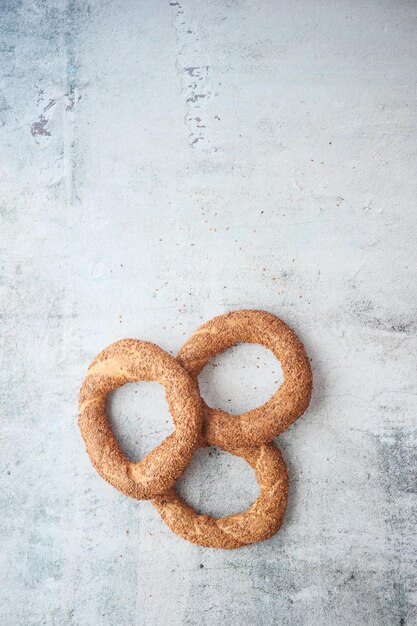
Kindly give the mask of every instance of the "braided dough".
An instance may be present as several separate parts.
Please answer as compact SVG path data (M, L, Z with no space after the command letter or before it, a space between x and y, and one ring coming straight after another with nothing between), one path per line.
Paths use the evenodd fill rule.
M274 443L242 449L234 449L233 453L245 459L255 470L261 493L255 502L244 512L217 519L207 515L200 515L180 498L174 488L151 501L169 527L177 534L191 542L206 547L228 549L235 549L271 537L281 526L286 508L288 496L288 473L280 451Z
M204 438L208 444L228 448L232 448L257 445L270 441L289 427L306 409L310 401L312 385L312 376L310 364L302 343L295 334L282 320L267 312L256 310L238 310L214 318L198 328L182 347L177 355L177 359L196 381L200 372L212 357L239 342L255 343L263 345L271 350L280 362L284 376L284 382L271 398L261 406L237 416L209 407L203 400L204 420Z
M176 359L152 343L131 339L124 339L107 346L92 362L80 390L79 409L79 426L90 458L94 467L103 478L123 493L136 499L148 499L169 489L184 471L197 447L202 425L202 407L197 385ZM112 431L106 412L106 397L113 390L129 382L156 380L165 386L167 402L174 421L176 430L138 463L130 462L123 453Z
M269 538L281 527L286 507L288 495L288 473L280 451L271 440L290 426L306 409L310 400L312 384L311 368L302 343L291 329L280 319L264 311L242 310L219 316L204 324L186 341L175 359L156 345L144 341L125 339L108 346L93 360L81 387L79 405L79 425L91 462L103 478L126 495L139 499L150 499L164 520L174 532L192 542L205 547L232 549ZM280 361L284 375L284 382L271 399L259 407L237 416L210 407L200 399L197 377L211 357L239 342L259 343L270 349ZM243 458L254 468L261 493L255 502L244 512L219 518L199 514L179 497L173 486L188 464L196 447L212 444ZM112 431L106 412L106 398L111 391L130 381L155 380L165 385L168 406L173 416L175 431L138 463L130 462L123 453Z

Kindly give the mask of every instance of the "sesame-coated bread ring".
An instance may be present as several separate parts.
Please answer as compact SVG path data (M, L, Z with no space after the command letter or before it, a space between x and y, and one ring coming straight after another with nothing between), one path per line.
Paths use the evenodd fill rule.
M153 504L169 527L177 534L191 542L206 547L228 549L235 549L271 537L281 526L286 508L288 496L288 476L285 463L279 450L273 442L255 447L229 450L234 454L242 457L254 468L261 493L255 502L244 512L220 518L216 518L206 515L200 515L180 498L174 488L152 500Z
M123 339L108 346L92 361L80 390L79 407L79 426L91 461L100 476L126 495L139 499L149 499L171 488L187 466L198 444L202 423L202 407L197 385L177 360L159 347L151 343L132 339ZM167 401L176 430L138 463L130 462L123 453L112 431L106 412L106 397L113 390L129 382L155 380L165 386Z
M198 328L182 347L177 355L177 359L196 380L203 368L213 356L240 342L260 344L270 349L280 362L284 376L284 382L270 399L259 407L236 416L209 406L203 401L204 419L204 437L207 444L228 448L254 446L270 441L289 427L306 410L311 396L312 376L310 364L302 343L295 334L282 320L267 312L255 310L238 310L214 318Z

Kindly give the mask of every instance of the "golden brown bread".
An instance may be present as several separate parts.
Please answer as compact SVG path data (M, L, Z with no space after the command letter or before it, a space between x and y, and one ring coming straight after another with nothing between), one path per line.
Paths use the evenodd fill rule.
M260 495L247 511L217 519L207 515L200 515L180 498L174 488L151 501L169 527L177 534L193 543L206 547L228 549L238 548L271 537L281 526L286 508L288 496L288 476L286 467L280 451L274 443L241 449L235 449L233 453L245 459L256 470L256 477L261 491Z
M169 489L184 471L197 447L202 425L202 407L197 385L176 359L154 344L133 339L123 339L108 346L92 361L80 390L79 409L79 426L85 442L87 452L97 472L107 481L126 495L139 499L148 499ZM138 463L130 462L123 453L112 431L106 412L106 397L113 390L126 383L140 380L155 380L164 385L169 408L173 418L176 430Z
M266 539L275 533L282 524L288 497L288 473L280 451L271 440L286 429L304 412L310 400L312 384L311 368L302 343L291 329L280 319L264 311L241 310L216 317L199 328L186 342L175 359L154 344L132 339L121 340L105 348L92 362L80 391L79 425L92 463L102 477L128 496L140 499L150 499L172 531L192 542L205 547L232 549ZM239 342L259 343L270 349L280 361L284 375L284 383L269 400L260 407L237 416L209 407L200 399L197 380L199 374L211 357ZM173 486L189 462L196 447L214 444L245 459L255 470L261 493L247 511L221 518L198 514L179 497ZM168 404L177 429L139 463L132 463L125 457L111 429L106 412L106 397L113 389L135 380L156 380L165 386Z
M270 441L289 427L306 409L310 401L312 385L312 376L310 364L303 345L294 332L281 320L268 312L256 310L238 310L214 318L197 329L185 343L177 354L177 359L196 381L200 372L212 357L239 342L244 342L261 344L271 350L280 362L284 376L284 382L270 399L261 406L237 416L209 407L203 400L204 420L204 437L207 444L223 447L240 447L257 445Z

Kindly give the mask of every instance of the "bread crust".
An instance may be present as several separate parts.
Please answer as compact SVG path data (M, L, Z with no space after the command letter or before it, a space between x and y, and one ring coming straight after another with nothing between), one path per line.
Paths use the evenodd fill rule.
M282 525L288 498L288 472L282 455L272 439L287 429L307 408L311 396L312 384L311 367L302 343L291 329L279 318L265 311L241 310L216 317L203 325L188 339L179 352L176 359L154 344L134 339L125 339L109 345L92 361L80 390L79 411L79 426L92 464L103 478L123 493L136 499L150 499L168 526L178 535L198 545L211 548L234 549L271 537ZM266 403L237 417L210 407L199 397L198 375L212 357L239 342L258 343L270 349L280 361L284 376L284 383ZM188 464L196 448L204 445L215 445L246 460L254 468L261 494L246 511L220 518L199 514L181 499L174 488L174 484ZM112 431L106 412L106 398L111 391L126 383L140 380L156 380L165 386L168 403L176 430L138 463L130 462L123 453Z
M282 320L268 312L257 310L237 310L211 319L195 331L178 352L177 359L196 381L200 373L211 358L228 348L240 342L260 344L270 349L280 362L284 376L284 382L267 402L256 408L237 416L208 406L203 400L204 422L204 439L209 444L227 448L253 446L270 441L285 430L304 413L310 401L312 386L312 374L310 364L303 345L295 333Z
M227 549L236 549L252 543L267 539L277 532L283 521L288 498L288 474L284 460L277 446L273 442L255 447L234 449L233 453L245 459L255 470L261 494L246 511L220 518L199 514L181 499L174 488L151 501L172 531L191 542L204 547Z
M153 343L132 339L123 339L108 346L92 361L81 387L79 401L79 426L90 460L100 476L124 494L137 499L149 499L173 486L189 463L200 438L203 415L201 401L196 383L175 358ZM130 462L122 451L112 431L106 411L106 398L111 391L127 383L140 380L145 381L155 380L164 385L168 404L175 426L175 431L138 463Z

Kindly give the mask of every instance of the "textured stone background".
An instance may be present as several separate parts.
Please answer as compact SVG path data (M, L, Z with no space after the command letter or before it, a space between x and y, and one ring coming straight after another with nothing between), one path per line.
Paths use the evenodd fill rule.
M101 626L206 624L255 625L416 625L416 295L417 271L416 166L417 6L414 1L370 0L252 2L248 1L5 0L1 1L1 368L1 625ZM266 308L287 320L301 336L312 359L316 386L310 409L279 441L292 475L290 499L284 529L270 541L233 552L199 549L172 534L149 504L127 499L100 479L89 464L76 424L78 390L89 360L109 342L127 336L150 339L175 353L189 333L210 316L241 307ZM263 348L241 346L217 359L202 375L202 389L211 401L237 413L266 399L281 378L278 362ZM204 512L223 514L245 508L257 494L254 476L244 462L218 451L199 451L181 483L181 492ZM138 459L171 429L162 388L157 383L137 383L114 393L110 415L125 450Z

